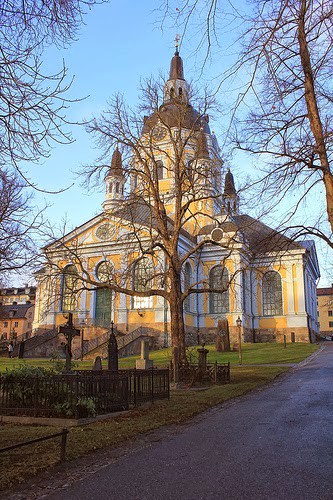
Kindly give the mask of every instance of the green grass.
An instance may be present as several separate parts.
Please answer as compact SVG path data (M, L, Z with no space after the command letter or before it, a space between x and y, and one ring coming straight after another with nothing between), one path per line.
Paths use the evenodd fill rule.
M294 363L298 363L318 349L318 345L314 344L290 343L285 349L283 344L257 343L259 344L246 343L242 344L243 362L244 365L251 364ZM27 364L31 366L36 366L51 367L51 363L49 359L26 359L20 360L16 358L11 359L7 358L0 358L0 372L17 367L23 364ZM205 347L209 350L208 357L208 362L212 363L216 361L219 363L226 363L239 364L238 352L232 352L224 353L216 352L215 345L208 345ZM154 366L165 366L169 364L171 359L171 348L151 352L150 357L154 362ZM124 358L119 358L119 364L120 368L135 368L135 361L140 356L131 356ZM93 360L85 360L84 362L76 361L75 364L79 369L91 369L93 365ZM198 346L188 348L188 354L194 363L197 358L197 350ZM103 360L103 366L107 367L107 361Z
M268 383L288 368L267 366L249 367L243 367L233 367L231 371L231 383L227 385L213 386L203 391L186 390L172 392L170 401L160 401L145 407L134 409L130 413L98 423L91 424L87 426L71 429L68 439L67 458L71 460L107 446L116 446L126 441L135 439L137 435L151 431L165 425L184 423L194 416L214 406L241 395L261 385ZM9 452L0 455L0 466L5 473L0 476L0 489L5 489L24 481L32 476L57 464L59 459L59 438ZM61 428L6 424L2 424L0 428L0 446L4 447L12 444L57 432Z

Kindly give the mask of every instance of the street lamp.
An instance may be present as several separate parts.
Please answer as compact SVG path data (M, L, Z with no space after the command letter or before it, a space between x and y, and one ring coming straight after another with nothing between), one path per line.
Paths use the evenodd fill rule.
M236 323L238 331L238 335L239 351L239 363L241 366L242 362L242 354L241 337L241 329L242 321L238 315L238 317L236 321Z

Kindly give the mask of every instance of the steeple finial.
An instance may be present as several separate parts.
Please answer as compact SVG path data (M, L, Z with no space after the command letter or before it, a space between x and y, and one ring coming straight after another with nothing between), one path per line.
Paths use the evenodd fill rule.
M178 34L176 34L175 41L175 55L178 55L179 53L179 47L180 35Z

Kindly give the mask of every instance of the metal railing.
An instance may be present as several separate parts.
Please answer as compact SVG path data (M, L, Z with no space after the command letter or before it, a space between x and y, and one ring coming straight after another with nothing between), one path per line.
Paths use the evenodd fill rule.
M37 376L28 376L18 379L8 374L0 375L0 413L4 415L19 415L39 417L83 418L112 412L127 409L129 404L128 387L128 381L127 376L120 373L112 377L105 376L101 374L86 373L84 376L76 372L68 374Z
M29 445L52 439L56 437L61 437L60 446L60 462L65 461L66 457L66 452L67 436L70 430L64 429L60 432L56 433L38 438L31 440L23 442L0 449L0 453L6 452L20 448Z
M43 417L84 418L128 409L130 405L137 405L141 403L160 399L169 398L169 370L153 368L148 370L120 370L116 372L107 370L95 371L84 370L66 374L42 376L26 376L19 379L7 374L0 375L0 414Z

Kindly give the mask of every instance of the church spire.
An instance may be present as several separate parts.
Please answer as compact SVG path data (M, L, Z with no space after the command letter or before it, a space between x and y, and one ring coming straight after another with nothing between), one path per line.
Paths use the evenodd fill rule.
M122 162L122 156L117 146L113 153L110 168L108 173L105 179L106 191L106 195L105 199L103 203L103 209L106 211L114 209L124 198L124 191L125 179Z
M235 187L233 175L230 170L230 167L227 172L225 178L224 192L224 196L232 196L237 195Z
M188 91L186 82L184 76L183 61L179 54L178 45L179 39L177 34L176 41L176 50L174 55L171 60L170 67L170 71L169 78L165 84L164 89L164 103L169 102L175 100L187 102L188 98Z
M239 197L237 194L234 181L234 177L229 168L227 174L226 172L224 187L223 198L224 206L225 210L228 215L237 215L239 206Z
M110 169L110 174L112 174L118 176L122 176L124 175L122 165L122 156L117 146L112 156L111 164Z
M181 58L179 54L179 35L176 35L175 44L175 49L176 47L175 53L171 61L170 68L170 73L169 80L185 80L184 77L183 63Z

